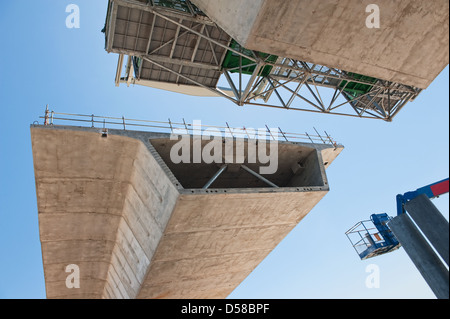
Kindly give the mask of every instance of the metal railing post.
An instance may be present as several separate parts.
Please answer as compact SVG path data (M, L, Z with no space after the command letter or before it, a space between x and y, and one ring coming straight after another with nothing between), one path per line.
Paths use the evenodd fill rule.
M44 126L47 125L49 125L48 120L49 108L48 110L48 105L47 103L46 107L44 119Z

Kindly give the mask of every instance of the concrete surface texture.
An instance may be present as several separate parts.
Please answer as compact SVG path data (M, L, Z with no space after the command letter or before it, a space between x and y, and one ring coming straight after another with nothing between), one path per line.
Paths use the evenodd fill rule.
M32 126L31 131L37 194L40 233L47 298L226 298L322 198L329 191L324 163L330 164L342 150L343 146L285 143L280 148L280 155L290 148L298 154L298 162L304 165L304 169L293 169L285 187L276 188L251 183L251 189L244 184L226 184L232 175L225 176L220 188L183 188L186 173L181 169L171 170L161 144L170 142L168 134L111 130L106 138L95 128ZM66 281L70 273L66 272L67 265L78 265L80 272L80 288L68 288ZM204 163L205 180L215 171L208 172ZM286 152L282 157L287 161L289 157ZM159 145L161 154L153 144ZM298 178L306 172L305 178Z
M282 0L226 0L191 0L223 29L246 48L323 65L416 87L426 89L449 62L449 2L445 0L426 1L420 0L380 0L375 2L370 0L359 1L351 0L323 0L319 1L299 0L286 1ZM375 3L379 7L380 28L366 28L366 20L374 11L366 12L367 5Z
M431 289L438 299L449 299L449 271L431 246L421 232L415 225L413 221L408 215L404 213L393 218L388 225L405 250L408 255Z
M422 194L405 204L405 208L413 220L430 243L445 262L449 266L449 223L433 203L426 195Z

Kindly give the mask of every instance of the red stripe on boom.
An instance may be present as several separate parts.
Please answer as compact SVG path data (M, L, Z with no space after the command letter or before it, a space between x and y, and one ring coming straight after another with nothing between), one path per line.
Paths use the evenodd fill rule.
M430 186L431 189L434 196L438 196L449 192L449 181L448 179L440 183Z

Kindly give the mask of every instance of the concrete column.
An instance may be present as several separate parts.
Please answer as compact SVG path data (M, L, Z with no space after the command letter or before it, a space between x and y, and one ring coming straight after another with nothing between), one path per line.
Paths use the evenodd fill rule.
M391 229L431 289L438 299L449 299L449 272L439 258L432 248L427 242L408 215L403 214L394 218L388 225Z
M445 262L449 266L449 223L426 195L421 195L405 204L405 207L408 213Z

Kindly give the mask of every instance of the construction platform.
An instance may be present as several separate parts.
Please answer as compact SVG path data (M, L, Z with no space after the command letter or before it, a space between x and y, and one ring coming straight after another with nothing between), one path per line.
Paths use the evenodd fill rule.
M171 133L161 133L71 126L31 125L31 132L39 217L39 225L47 298L226 298L329 191L325 170L344 148L340 145L334 144L279 141L277 151L279 165L275 173L263 177L257 173L261 162L250 163L247 156L243 163L229 163L227 170L221 170L221 163L173 164L170 158L170 150L176 141L170 139ZM80 270L80 288L67 288L67 265L77 265ZM241 142L248 146L250 139L224 138L224 144ZM266 152L270 151L269 145L258 142L259 147L267 147Z
M365 28L366 6L358 2L329 0L323 1L299 1L253 0L249 1L129 0L109 0L105 29L105 51L119 54L115 84L139 85L197 96L221 96L240 106L259 106L391 121L406 104L414 100L448 64L448 2L441 0L433 2L413 1L380 1L381 29Z

